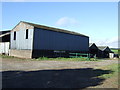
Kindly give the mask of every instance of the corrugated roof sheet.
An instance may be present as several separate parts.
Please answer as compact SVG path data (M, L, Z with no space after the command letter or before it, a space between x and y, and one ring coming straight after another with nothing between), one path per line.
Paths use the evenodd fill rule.
M3 34L0 35L0 37L3 37L10 34L10 32L7 33Z
M110 52L111 53L115 53L113 52L112 52L110 48L107 46L98 46L99 49L103 51L106 50ZM108 49L107 50L107 48L108 48Z
M0 37L3 37L10 34L10 30L5 30L7 31L0 31Z
M103 51L109 46L98 46L98 50L99 49Z
M0 30L0 35L10 32L12 30L8 30L4 31Z
M23 21L20 22L22 22L33 26L37 28L40 28L53 31L66 33L76 35L87 37L88 37L88 36L75 32L62 29L55 28L42 25L32 23Z
M94 44L95 43L89 43L89 47Z

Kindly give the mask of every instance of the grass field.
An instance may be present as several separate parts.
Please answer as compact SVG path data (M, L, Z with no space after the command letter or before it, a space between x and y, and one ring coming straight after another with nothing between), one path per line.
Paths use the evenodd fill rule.
M97 69L108 70L112 71L112 72L107 74L103 74L99 76L98 77L98 78L105 79L105 82L104 80L103 84L92 87L89 88L116 88L115 90L120 90L118 89L117 88L120 87L120 82L118 81L120 81L118 77L118 73L120 73L119 68L120 70L120 64L110 64L112 65L102 66L104 67L100 67ZM99 73L99 72L98 71L98 73Z
M63 57L58 57L58 58L47 58L47 57L41 57L36 59L29 59L29 60L45 61L45 60L49 60L49 61L98 61L102 59L95 59L95 58L91 58L89 59L89 58L82 57L82 58L63 58ZM17 57L13 57L13 56L0 55L1 58L16 58L17 60L22 60L23 59L17 58ZM23 60L24 60L24 59Z
M0 55L1 58L13 58L17 60L28 60L32 61L30 60L35 61L99 61L97 62L104 60L109 60L107 59L111 60L113 59L107 58L103 58L105 59L100 58L102 59L98 58L88 58L84 57L78 58L63 58L65 57L52 58L42 57L34 59L28 59L20 58L12 56L2 55Z
M120 68L120 64L111 64L113 65L109 65L101 68L101 69L108 70L114 71L112 72L114 73L106 74L105 74L99 77L107 79L112 77L116 77L117 76L118 78L118 74L120 71L118 71Z
M113 49L112 47L111 52L112 50L115 54L119 54L120 57L120 49Z
M113 64L103 67L100 68L103 70L111 70L112 72L113 73L105 74L104 74L100 76L97 77L106 79L107 80L103 83L105 84L103 85L99 86L96 86L96 88L100 88L105 87L103 86L106 85L105 86L116 87L120 87L120 81L118 77L118 73L120 73L119 68L120 70L120 64Z
M116 54L118 54L118 50L112 49L112 51Z
M57 60L64 61L98 61L98 59L90 58L91 59L83 57L81 58L64 58L60 57L56 58L52 58L42 57L43 58L39 58L35 60L48 60L59 61Z

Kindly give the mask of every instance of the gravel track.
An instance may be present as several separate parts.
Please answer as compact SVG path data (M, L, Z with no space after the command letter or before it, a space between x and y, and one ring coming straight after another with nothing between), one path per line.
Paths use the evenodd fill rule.
M53 69L70 69L74 68L72 69L77 68L93 68L100 67L108 65L115 63L118 63L118 60L109 60L93 61L48 61L46 60L42 61L28 60L24 59L26 60L21 59L17 60L16 58L10 59L12 58L2 58L4 59L0 59L0 63L2 63L2 67L0 71L16 70L31 71L38 70Z

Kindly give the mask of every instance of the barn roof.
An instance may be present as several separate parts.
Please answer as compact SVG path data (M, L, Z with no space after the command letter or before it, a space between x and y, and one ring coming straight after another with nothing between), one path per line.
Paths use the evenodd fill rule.
M98 50L98 48L95 43L89 43L89 49L94 50L92 49L97 50Z
M6 31L0 31L0 37L3 37L10 34L10 30Z
M10 30L8 31L0 31L0 42L10 42Z
M11 32L0 35L0 37L3 37L10 34L10 33Z
M11 31L12 30L8 30L4 31L0 30L0 35L5 34Z
M93 45L95 43L89 43L89 47Z
M106 51L112 53L114 52L112 51L111 50L108 46L98 46L99 49L103 51Z
M99 49L103 51L109 46L98 46L98 50Z
M87 37L88 37L88 36L75 32L62 29L54 28L55 27L50 27L43 25L36 24L28 22L22 21L20 22L22 22L33 26L37 28L40 28L53 31L66 33L76 35Z
M89 47L91 47L93 45L97 47L95 43L89 43Z

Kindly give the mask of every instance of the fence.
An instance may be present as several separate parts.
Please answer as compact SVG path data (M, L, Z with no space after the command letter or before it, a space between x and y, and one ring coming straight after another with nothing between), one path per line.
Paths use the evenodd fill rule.
M86 53L82 54L84 53L69 53L70 55L70 57L75 58L87 58L85 59L90 60L90 54L88 53L84 54Z

